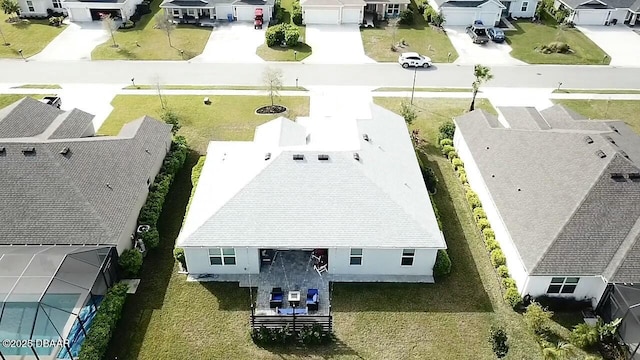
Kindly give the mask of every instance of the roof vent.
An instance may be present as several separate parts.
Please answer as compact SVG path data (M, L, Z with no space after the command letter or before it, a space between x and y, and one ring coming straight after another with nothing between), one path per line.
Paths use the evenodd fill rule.
M325 161L329 160L329 155L325 154L319 154L318 156L318 160Z
M628 159L629 159L629 158L628 154L624 151L623 150L619 150L619 154Z
M606 155L602 150L598 150L595 152L596 156L597 156L601 158L605 158L606 156Z
M363 139L368 142L370 141L370 139L368 135L369 134L364 133L366 134L363 134Z
M34 155L36 151L35 148L36 147L24 147L22 150L23 154L26 155Z
M67 155L70 151L71 150L67 147L63 147L61 151L60 152L61 155Z
M589 136L585 136L584 139L586 143L591 144L594 142L592 138Z
M5 147L0 147L0 156L2 156L6 155L6 151Z
M353 157L355 160L360 161L360 157L359 153L355 152L354 154L353 152Z
M604 136L605 139L611 143L615 145L616 144L614 140L609 136Z
M628 176L629 179L633 181L640 181L640 173L629 173Z
M296 161L303 160L304 160L304 155L302 154L294 154L293 156L293 160L298 160Z
M113 187L108 183L106 183L106 187L112 190L113 190Z
M617 133L619 133L619 130L612 125L608 126L610 127L610 129Z
M615 181L625 181L625 178L623 174L621 173L610 173L610 177Z
M271 158L271 154L272 153L269 152L265 153L264 159L265 161L270 159Z

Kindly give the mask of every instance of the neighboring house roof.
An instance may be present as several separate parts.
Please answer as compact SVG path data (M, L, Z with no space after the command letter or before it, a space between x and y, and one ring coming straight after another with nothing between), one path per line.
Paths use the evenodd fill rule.
M438 226L403 117L372 104L372 119L300 119L296 123L280 118L258 127L254 142L210 142L207 157L189 211L177 242L179 246L277 247L308 248L318 247L445 248L445 243ZM266 131L280 125L281 131ZM293 155L302 155L304 160L295 160ZM318 155L326 155L328 160L319 160ZM269 133L274 140L266 138Z
M640 11L640 0L559 0L564 4L571 9L629 9L633 11Z
M637 260L640 254L640 179L629 177L640 176L640 139L625 123L618 121L590 121L558 105L539 113L532 108L500 108L503 118L499 118L482 111L475 111L455 119L457 129L467 145L503 222L508 230L529 275L602 275L610 281L640 281Z
M306 6L363 6L367 3L363 0L301 0L301 5Z
M365 3L368 4L408 4L411 2L408 0L365 0Z
M478 1L474 0L454 0L450 1L444 0L431 0L436 4L438 8L445 7L469 8L474 7L480 7L488 3L494 3L500 7L505 9L505 7L500 1L496 0L482 0Z
M93 116L79 110L65 112L27 97L0 111L0 138L0 186L3 190L0 196L0 244L113 244L117 242L140 203L140 197L146 195L147 181L155 176L155 166L165 156L170 140L170 125L145 117L125 125L118 136L83 137L94 133L92 125L88 125ZM28 117L32 120L20 125L16 123ZM17 137L18 128L24 137ZM43 137L48 132L51 136Z
M164 0L159 7L164 8L211 8L221 4L242 5L260 6L261 5L268 6L272 6L275 4L275 0L207 0Z

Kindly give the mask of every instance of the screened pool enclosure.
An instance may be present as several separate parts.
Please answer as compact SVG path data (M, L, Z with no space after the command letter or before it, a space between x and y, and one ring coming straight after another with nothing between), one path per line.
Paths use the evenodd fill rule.
M0 344L0 359L9 360L16 358L23 359L76 359L81 344L84 339L97 308L107 290L116 280L116 248L101 246L59 246L0 246L0 339L10 339Z
M627 348L629 359L640 360L640 284L615 284L610 286L602 305L599 310L606 322L611 321L618 318L622 319L618 329L618 333L621 339L625 344Z

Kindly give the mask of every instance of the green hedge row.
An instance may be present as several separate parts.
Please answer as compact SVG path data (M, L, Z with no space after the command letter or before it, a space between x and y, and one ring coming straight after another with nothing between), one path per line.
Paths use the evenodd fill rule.
M78 360L102 360L104 356L116 326L120 318L125 301L128 288L128 285L121 283L117 283L108 291L98 309L95 317L80 350Z
M284 42L288 47L292 47L298 44L300 33L298 27L292 24L281 23L273 26L270 26L265 33L266 42L267 46L271 47L278 46Z
M467 175L462 161L459 157L453 146L453 135L455 131L455 126L451 123L446 123L440 126L438 138L441 151L451 162L457 174L465 189L466 198L473 212L474 218L479 229L482 233L487 251L489 253L491 262L501 279L501 284L504 289L504 300L514 308L518 307L522 302L522 298L517 289L515 281L509 275L506 258L495 238L495 234L491 227L478 195L472 190L467 181Z

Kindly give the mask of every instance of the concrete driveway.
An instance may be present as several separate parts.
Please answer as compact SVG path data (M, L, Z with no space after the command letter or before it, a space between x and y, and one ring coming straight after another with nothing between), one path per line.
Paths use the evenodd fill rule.
M256 49L265 42L265 36L266 24L261 31L254 29L253 23L246 23L238 22L232 23L216 22L202 54L195 57L189 61L194 62L240 63L261 63L265 61L256 54Z
M375 63L375 61L365 55L364 49L358 25L307 25L305 42L312 47L312 55L305 59L302 63L331 64L352 64Z
M445 27L448 37L459 55L458 59L453 63L464 65L482 64L485 65L524 65L527 64L508 55L512 49L506 42L499 44L491 41L484 45L474 44L463 26L457 27ZM505 36L510 36L507 32Z
M640 34L636 33L630 28L622 24L609 26L582 26L576 27L582 32L591 40L603 50L611 57L610 65L615 66L627 66L640 67L640 57L639 53L640 45Z
M94 22L90 22L72 23L68 24L66 29L46 46L41 52L29 58L29 60L42 61L79 60L91 60L91 53L95 47L110 39L110 37L102 27L101 22L98 21Z

